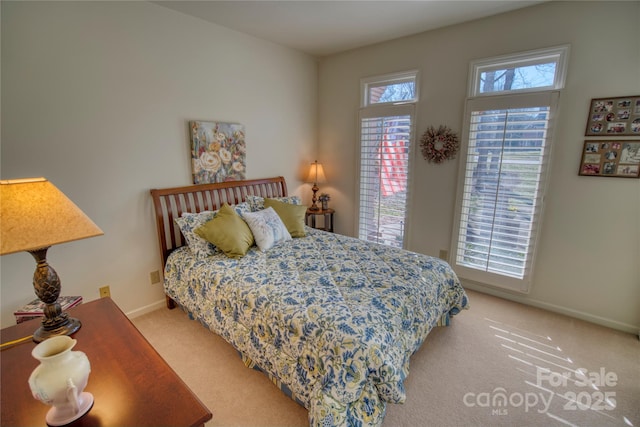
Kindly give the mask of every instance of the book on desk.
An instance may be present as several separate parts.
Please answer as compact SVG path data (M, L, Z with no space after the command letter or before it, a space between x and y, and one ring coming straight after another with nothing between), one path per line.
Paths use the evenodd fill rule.
M16 323L21 323L39 317L44 317L44 305L46 304L39 299L35 299L14 312ZM81 304L83 299L82 296L62 296L58 298L58 303L60 304L62 311L65 311L76 306Z

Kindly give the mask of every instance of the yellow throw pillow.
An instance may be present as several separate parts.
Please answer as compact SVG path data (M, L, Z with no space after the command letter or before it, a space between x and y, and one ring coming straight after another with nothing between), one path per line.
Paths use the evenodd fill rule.
M296 205L279 201L274 199L266 198L264 201L265 208L272 207L280 217L282 221L293 238L306 237L305 226L305 215L307 207L303 205Z
M246 222L240 217L232 207L225 203L218 211L213 219L207 222L194 230L196 234L213 244L225 253L228 257L235 258L239 258L243 257L254 243L254 238L252 233Z

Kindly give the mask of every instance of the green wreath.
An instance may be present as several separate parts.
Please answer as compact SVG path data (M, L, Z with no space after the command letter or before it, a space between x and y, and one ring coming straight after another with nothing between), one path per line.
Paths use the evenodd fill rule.
M459 146L458 137L449 127L441 125L436 130L433 126L429 126L422 136L420 143L423 157L430 162L440 163L446 160L455 158L455 154L457 153Z

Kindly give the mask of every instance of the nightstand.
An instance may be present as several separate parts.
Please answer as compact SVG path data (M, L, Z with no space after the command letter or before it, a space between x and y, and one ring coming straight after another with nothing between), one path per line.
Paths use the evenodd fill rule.
M313 210L307 209L305 217L305 221L307 225L313 228L319 229L331 232L333 232L333 225L334 209L321 209ZM319 215L324 218L323 227L316 226L316 219Z

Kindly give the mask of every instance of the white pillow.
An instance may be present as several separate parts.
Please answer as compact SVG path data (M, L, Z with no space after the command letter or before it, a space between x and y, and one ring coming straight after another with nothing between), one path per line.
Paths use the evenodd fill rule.
M248 203L252 213L264 209L264 198L260 196L248 195L245 198L247 203ZM296 196L290 196L286 197L273 197L272 199L280 201L286 203L297 205L301 205L301 201L300 197Z
M293 239L279 216L273 208L270 207L256 212L247 212L242 215L244 220L246 221L254 236L256 243L261 251L266 251L279 243Z

